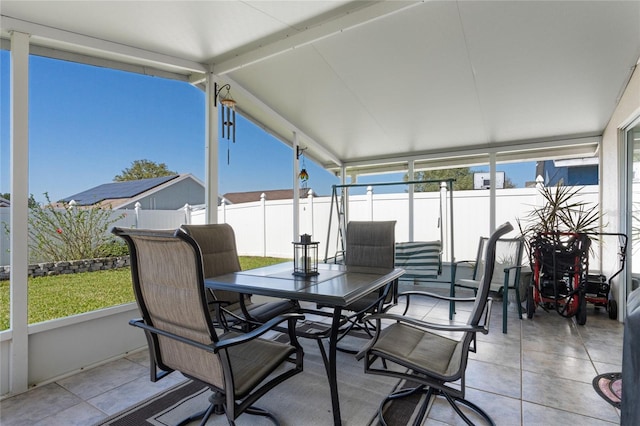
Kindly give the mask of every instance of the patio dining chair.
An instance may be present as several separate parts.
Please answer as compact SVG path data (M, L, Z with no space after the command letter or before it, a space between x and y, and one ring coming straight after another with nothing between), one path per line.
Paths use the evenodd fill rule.
M499 237L514 229L508 222L498 228L487 241L483 266L483 277L477 290L476 296L472 298L456 298L417 291L400 292L399 297L425 298L430 297L449 301L468 302L473 304L466 324L431 323L405 315L385 313L377 313L367 316L365 320L376 320L376 335L356 356L357 360L364 359L364 373L382 375L402 379L406 381L383 400L379 407L378 416L381 424L386 425L384 417L385 406L389 401L414 395L425 394L415 419L414 425L420 425L430 406L432 398L443 396L462 419L468 424L474 424L469 415L475 420L483 419L488 424L494 424L489 415L476 405L465 399L465 374L469 351L475 352L477 348L476 333L488 334L491 313L490 280L495 266L496 246ZM389 324L382 328L382 320Z
M207 296L212 313L220 324L227 328L236 328L240 330L247 331L268 321L272 318L288 312L299 312L300 308L296 301L286 300L276 300L263 303L253 303L252 295L228 291L207 289ZM185 225L181 226L180 230L191 236L199 246L202 253L205 278L241 271L241 268L237 252L234 229L228 224Z
M178 371L188 378L203 383L212 390L209 407L179 424L186 424L202 416L201 426L205 424L212 413L225 413L230 426L244 412L268 417L277 425L277 421L271 413L252 405L278 384L303 371L303 351L295 335L295 322L304 317L300 314L288 314L277 317L248 333L230 332L215 328L211 319L204 284L204 270L199 246L190 236L182 232L114 228L112 232L126 241L130 251L132 278L135 296L142 318L130 320L130 325L144 329L149 349L151 381L155 382L173 371ZM259 338L265 333L284 322L288 324L289 342L284 343Z
M524 254L524 240L520 238L501 238L496 243L496 253L494 269L490 279L490 291L496 295L502 297L503 325L502 329L503 333L507 333L507 315L509 302L508 291L512 288L515 292L515 302L519 318L522 319L522 301L520 293L520 280ZM455 297L457 288L472 289L476 294L482 279L482 275L485 271L484 264L485 253L489 239L482 236L479 241L476 259L474 261L464 260L452 263L450 296ZM471 278L459 279L457 277L459 266L466 263L472 266ZM450 320L455 312L455 302L451 302Z
M345 250L342 256L345 265L358 269L369 269L369 268L390 270L394 269L395 235L395 221L350 221L347 225ZM372 331L373 325L363 321L363 317L369 313L387 310L397 302L397 292L398 284L396 280L383 287L379 290L364 296L356 301L342 308L342 323L337 339L338 343L353 331L358 330L364 331L369 337L373 336ZM315 324L312 332L301 331L297 332L300 337L316 339L318 343L325 366L329 365L322 340L329 336L330 328L321 324ZM325 306L317 304L318 310L308 309L303 309L302 313L331 317L332 313L321 310ZM358 351L342 344L336 348L343 352L354 354Z
M395 227L396 221L351 221L347 224L344 260L346 266L357 268L368 268L395 269ZM372 338L372 325L363 321L363 317L367 314L379 311L386 311L397 302L397 295L398 283L395 281L377 291L369 294L348 305L343 308L345 325L341 330L340 340L353 330L362 330ZM340 347L344 352L356 353L357 351Z

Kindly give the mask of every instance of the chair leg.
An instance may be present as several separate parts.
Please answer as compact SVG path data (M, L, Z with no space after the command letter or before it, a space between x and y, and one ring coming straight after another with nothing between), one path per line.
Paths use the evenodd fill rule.
M447 393L440 391L437 392L444 395L447 400L452 407L456 412L463 420L468 426L473 426L477 423L472 422L462 411L458 406L457 403L465 406L470 409L485 420L489 426L495 426L495 424L491 418L480 408L476 405L465 399L453 397Z
M495 424L489 415L476 405L465 399L461 398L455 397L444 391L423 385L412 388L402 389L387 396L381 403L378 410L378 418L381 425L387 426L383 413L387 403L393 400L408 397L418 393L425 393L425 400L421 405L417 415L415 417L413 425L416 426L420 425L425 417L434 397L443 396L447 400L454 410L466 424L472 426L476 424L462 411L458 405L462 405L468 408L478 416L483 419L486 424L490 426L495 426Z
M411 396L415 394L424 393L426 394L424 403L420 407L419 415L415 417L414 426L419 425L426 414L431 397L433 394L433 389L424 385L420 385L413 388L407 388L396 391L387 396L379 405L378 414L379 423L383 426L387 426L388 425L383 415L386 404L391 401Z
M212 413L216 411L216 404L212 403L204 414L201 421L199 425L202 426L204 426L207 422Z
M514 289L515 290L516 300L518 311L519 319L522 319L522 308L520 296L519 286L519 282L516 282Z
M179 422L176 426L184 426L198 419L202 418L206 419L203 421L207 422L206 421L210 415L209 411L213 408L209 404L208 408L197 413L193 414Z
M276 426L279 426L280 424L276 417L270 412L264 409L257 407L253 406L246 409L244 413L255 415L266 417L270 419Z
M224 407L224 395L214 391L209 398L209 405L207 409L200 412L196 413L181 421L177 426L185 426L196 420L202 418L198 426L205 426L212 414L221 415L226 414ZM266 410L255 406L250 406L243 412L247 414L257 415L269 418L276 426L279 426L279 422L273 414ZM235 421L227 416L227 419L230 426L235 426Z
M507 316L509 300L508 299L508 282L506 282L504 286L503 295L503 310L502 327L502 331L505 335L507 332Z

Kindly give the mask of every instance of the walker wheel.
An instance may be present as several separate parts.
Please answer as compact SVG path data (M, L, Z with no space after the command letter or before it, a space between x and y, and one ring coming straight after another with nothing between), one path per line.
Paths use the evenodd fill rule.
M583 325L585 324L587 319L587 315L586 298L582 295L578 295L579 299L579 303L578 308L576 314L576 318L578 325Z
M618 309L616 300L612 300L614 299L608 301L608 305L607 307L610 320L611 319L616 320L617 318L618 313Z
M532 285L530 285L527 292L526 309L527 316L528 320L533 318L536 307L534 299L534 295L533 292L534 290Z

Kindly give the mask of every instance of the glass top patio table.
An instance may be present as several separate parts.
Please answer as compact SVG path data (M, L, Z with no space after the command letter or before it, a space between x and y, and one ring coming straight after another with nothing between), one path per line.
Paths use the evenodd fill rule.
M334 308L329 342L327 373L330 388L334 425L341 425L340 409L336 374L336 354L342 308L396 280L405 273L402 268L390 269L356 267L334 264L318 264L319 275L303 277L293 275L293 261L223 275L205 279L205 286L209 288L317 303Z
M216 289L311 302L337 307L345 306L399 278L405 271L400 268L392 269L355 267L336 264L318 264L318 275L307 277L293 276L293 262L287 262L264 267L232 273L205 279L205 286Z

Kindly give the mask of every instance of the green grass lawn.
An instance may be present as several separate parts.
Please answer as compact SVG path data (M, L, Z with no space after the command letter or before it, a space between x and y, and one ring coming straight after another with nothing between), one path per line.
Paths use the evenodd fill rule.
M129 267L120 269L32 278L28 279L28 320L29 324L45 321L91 311L134 301L130 271ZM9 306L10 286L9 281L0 281L0 330L9 329ZM240 262L243 270L284 262L288 259L265 257L250 257L240 256Z

